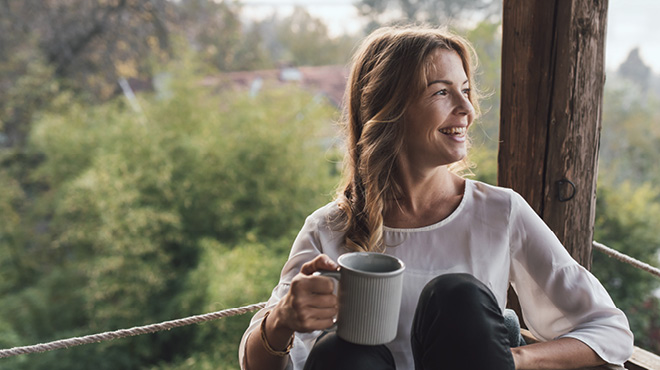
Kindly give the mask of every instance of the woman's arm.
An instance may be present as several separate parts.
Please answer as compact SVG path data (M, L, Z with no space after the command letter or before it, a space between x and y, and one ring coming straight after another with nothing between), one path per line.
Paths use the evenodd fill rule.
M606 363L588 346L579 340L572 338L561 338L553 341L532 344L511 349L515 364L515 368L519 370L527 370L573 369L598 366Z
M276 356L269 353L262 342L261 329L257 329L249 335L246 345L245 365L246 369L275 369L279 370L284 369L288 360L288 356ZM277 351L284 351L288 344L291 337L295 333L285 328L278 329L276 324L272 323L277 320L274 313L265 319L266 337L271 348Z
M292 280L290 289L286 296L275 306L260 327L250 334L246 344L245 370L280 370L285 368L289 356L279 356L269 353L263 340L261 330L264 330L265 339L272 350L284 352L295 332L309 332L326 329L333 324L333 319L337 313L337 297L333 294L334 284L330 278L312 275L315 271L326 270L334 271L339 267L327 255L319 255L313 260L303 265L299 274Z
M631 355L633 348L633 337L625 315L615 305L607 292L597 279L571 257L556 236L520 196L514 196L512 204L512 216L510 222L511 264L510 276L512 285L519 297L525 322L534 336L545 343L521 350L521 366L531 363L537 368L577 368L583 363L592 364L599 358L608 363L622 365ZM564 363L561 367L554 365L537 367L549 361ZM553 338L565 338L560 341Z

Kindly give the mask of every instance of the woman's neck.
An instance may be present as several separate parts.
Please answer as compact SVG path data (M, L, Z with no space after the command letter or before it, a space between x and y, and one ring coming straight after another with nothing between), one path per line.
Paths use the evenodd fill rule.
M408 176L400 176L398 183L402 193L398 199L388 200L384 216L385 226L397 228L409 228L427 226L439 222L451 214L459 205L463 196L465 187L465 180L457 175L450 172L444 165L424 175Z

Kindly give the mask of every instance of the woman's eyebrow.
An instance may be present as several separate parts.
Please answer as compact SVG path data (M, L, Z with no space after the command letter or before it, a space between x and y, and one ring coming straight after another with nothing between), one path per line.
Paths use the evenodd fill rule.
M435 80L430 82L429 82L427 86L428 87L434 84L438 83L442 83L450 85L454 84L451 81L447 80Z
M453 82L448 80L435 80L430 82L429 82L427 86L428 87L434 84L439 83L443 83L449 85L453 85ZM461 84L464 85L470 81L468 80L466 80Z

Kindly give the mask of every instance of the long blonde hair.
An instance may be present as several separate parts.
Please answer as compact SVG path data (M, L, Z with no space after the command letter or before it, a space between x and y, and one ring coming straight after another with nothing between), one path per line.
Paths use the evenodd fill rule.
M460 57L471 87L469 99L478 113L478 94L473 79L472 69L476 62L475 55L471 46L466 40L443 29L412 27L385 27L375 31L366 38L354 56L346 93L346 109L343 121L346 137L347 155L345 159L344 179L335 198L341 211L341 220L345 233L345 246L350 251L383 251L383 215L389 200L399 198L402 190L396 180L397 158L403 146L403 117L411 101L419 95L427 85L427 70L431 67L429 55L438 48L455 51ZM453 169L461 166L460 161Z

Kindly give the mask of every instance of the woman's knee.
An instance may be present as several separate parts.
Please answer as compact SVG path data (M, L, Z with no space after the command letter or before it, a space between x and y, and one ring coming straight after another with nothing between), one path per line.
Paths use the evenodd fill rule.
M468 274L444 274L430 281L425 287L420 298L414 320L411 341L416 363L422 368L437 368L437 364L444 364L451 368L492 369L513 368L508 335L498 303L490 289L476 278Z
M460 307L462 302L469 304L475 301L489 300L496 304L497 303L491 291L480 281L472 275L465 273L453 273L449 274L444 274L437 277L430 281L424 288L420 297L420 303L425 300L429 303L443 304L451 302L451 306L456 307Z

